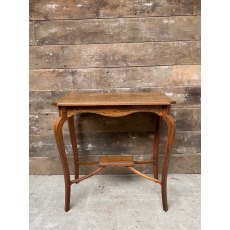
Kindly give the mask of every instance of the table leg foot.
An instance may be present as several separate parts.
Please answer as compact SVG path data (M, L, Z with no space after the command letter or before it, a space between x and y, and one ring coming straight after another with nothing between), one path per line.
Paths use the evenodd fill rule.
M166 183L162 183L161 186L162 199L163 209L166 213L168 210L167 195L167 187Z
M65 212L68 212L70 209L70 200L71 190L71 186L66 185L65 188Z

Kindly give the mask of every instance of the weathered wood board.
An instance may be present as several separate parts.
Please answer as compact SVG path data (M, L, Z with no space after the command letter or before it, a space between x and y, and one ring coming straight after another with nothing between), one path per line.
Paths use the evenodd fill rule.
M178 103L172 106L172 114L176 121L177 129L170 168L170 172L179 173L200 173L200 102L201 94L200 83L201 79L200 60L200 25L201 17L200 0L122 0L115 1L111 0L67 0L30 0L30 174L63 174L53 134L53 123L58 114L56 107L51 106L51 102L71 92L90 92L95 91L103 93L110 92L131 91L136 92L143 91L147 92L158 91L165 93ZM151 156L153 137L154 115L146 113L141 115L137 113L125 117L111 118L90 114L82 114L74 119L79 123L76 127L78 132L80 160L96 160L100 154L123 154L132 152L136 159L147 159ZM64 125L64 138L66 142L66 150L71 161L71 148L69 139L67 125ZM160 151L162 152L166 134L166 125L162 123ZM130 173L124 169L119 170L109 169L104 173ZM148 166L139 166L142 171L148 173L152 173L152 168ZM81 167L81 174L85 174L91 171L94 167Z
M142 67L111 68L99 68L77 69L46 69L30 70L30 91L46 91L50 90L54 91L59 90L72 90L77 89L81 90L86 89L105 89L126 88L137 88L135 87L144 88L153 87L198 86L200 85L200 65L176 65L172 66L164 66Z
M200 40L200 16L177 16L175 17L160 17L138 18L124 18L94 20L66 20L44 21L34 21L30 23L30 29L32 39L30 45L53 45L57 44L62 45L85 44L115 43L130 42L141 42L164 41L185 41Z
M135 0L137 1L129 0L116 0L118 1L110 0L80 0L76 1L72 0L65 1L61 0L30 0L30 20L41 20L64 19L76 19L99 18L106 18L129 17L137 17L160 16L185 15L200 15L200 0Z
M44 46L30 46L30 69L76 68L103 67L115 67L138 66L168 65L191 64L200 64L200 41L180 41L178 42L158 42L136 43L97 44L81 45L62 45L58 46L54 45Z
M154 136L152 132L140 132L134 131L132 132L120 132L82 133L78 134L78 147L79 155L83 156L88 155L103 155L120 154L120 153L129 155L130 154L135 155L144 154L151 154L153 150L153 140ZM183 154L190 153L188 154L198 153L201 151L200 144L201 141L200 136L200 131L195 132L185 131L178 131L176 134L172 154ZM59 156L57 148L53 134L45 135L30 135L30 157L41 157L45 156L54 157ZM72 150L70 142L69 135L66 133L64 136L66 147L66 151L68 155L72 155ZM160 147L160 152L163 153L163 145L165 142L165 136L167 135L162 135Z

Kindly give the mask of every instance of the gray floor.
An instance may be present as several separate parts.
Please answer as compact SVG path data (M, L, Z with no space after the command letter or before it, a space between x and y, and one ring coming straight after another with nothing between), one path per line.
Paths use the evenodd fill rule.
M98 175L84 181L77 185L72 185L71 206L71 210L65 214L64 209L64 181L63 176L30 176L30 230L52 229L59 230L92 230L133 230L137 229L144 230L148 230L152 229L161 230L173 229L180 230L184 229L189 230L196 230L200 229L200 175L169 174L168 179L168 196L169 210L167 213L162 210L160 186L136 175L118 176L120 175Z

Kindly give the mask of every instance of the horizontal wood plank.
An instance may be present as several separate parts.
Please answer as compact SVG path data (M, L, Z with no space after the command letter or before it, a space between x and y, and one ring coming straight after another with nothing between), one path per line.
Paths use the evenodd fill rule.
M46 69L30 70L30 91L58 90L89 89L100 89L129 88L133 88L140 87L138 88L153 87L188 86L200 86L200 65L175 65L173 66L165 66L143 67L110 68L99 68L77 69L60 69Z
M57 45L41 46L30 46L30 69L32 69L75 68L102 67L115 67L138 66L168 65L193 64L200 64L200 42L196 41L178 42L161 42L139 43L130 43L86 45L76 45L66 46L62 45L58 46Z
M30 24L31 38L36 41L31 43L31 45L58 45L90 44L111 43L145 42L160 41L177 41L200 40L200 16L179 16L177 17L161 17L139 18L127 18L88 20L75 20L41 21L35 21ZM35 38L33 39L32 34Z
M173 154L170 161L169 173L201 173L201 154ZM29 171L30 175L62 175L63 173L61 162L59 157L30 157L29 167ZM124 167L119 168L110 167L103 172L103 174L128 174L131 172ZM80 166L80 175L84 175L88 174L98 167L96 166ZM144 173L152 173L152 166L148 165L138 165L136 168L140 170ZM83 156L85 157L80 157L80 161L97 161L100 156ZM141 155L135 157L135 160L140 160L149 159L150 155ZM71 174L74 174L73 167L73 158L69 157L70 166L70 170ZM160 161L159 170L161 173L161 166L162 158L160 155L159 163Z
M177 130L190 131L199 131L201 128L201 110L199 109L190 109L182 108L180 109L172 109L172 114L175 119L176 124L176 128Z
M30 0L30 20L40 20L63 19L74 19L97 18L136 17L157 16L185 15L195 15L200 14L200 0L138 0L134 1L130 0L120 0L116 1L110 0L101 0L97 1L93 0L80 0L76 1L72 0L65 1L61 0Z
M128 155L151 154L153 150L153 140L154 136L152 132L139 132L136 131L132 132L94 133L82 133L78 134L78 147L79 155L83 156L86 155L105 155L112 154L116 155L121 153ZM190 132L186 131L177 131L173 147L172 154L200 153L201 149L201 139L199 131L194 131ZM45 156L51 156L49 157L59 156L54 136L51 134L47 135L30 135L30 156L34 156L38 157ZM72 150L69 137L69 133L64 135L65 145L66 151L68 155L72 155ZM166 135L162 135L160 143L160 153L163 153Z

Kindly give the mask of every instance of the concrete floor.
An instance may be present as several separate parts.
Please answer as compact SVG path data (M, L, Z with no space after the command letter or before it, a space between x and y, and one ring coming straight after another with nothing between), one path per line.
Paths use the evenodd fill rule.
M137 229L144 230L168 230L200 230L200 175L196 174L170 174L168 177L168 195L169 211L165 213L162 209L160 186L150 181L135 175L98 175L84 181L77 185L72 185L71 206L71 210L65 214L64 210L64 180L63 176L30 176L30 230L37 230L49 229L62 230L133 230Z

